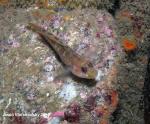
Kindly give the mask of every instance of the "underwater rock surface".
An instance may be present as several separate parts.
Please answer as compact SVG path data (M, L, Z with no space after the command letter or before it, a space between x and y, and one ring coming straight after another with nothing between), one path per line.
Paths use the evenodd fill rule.
M87 110L90 116L94 112L93 117L86 119L92 124L99 123L101 115L102 114L97 106L102 106L111 105L112 96L111 95L111 90L115 90L115 78L115 67L119 58L119 53L121 52L120 45L117 38L115 23L111 15L104 11L93 9L88 9L68 11L65 10L54 14L50 14L45 10L31 8L26 11L24 9L16 10L6 10L5 12L7 16L0 20L4 27L1 34L5 34L1 36L0 47L0 66L1 78L0 86L1 84L0 111L1 115L9 113L32 113L34 114L49 113L57 111L72 111L74 114L67 113L65 116L69 117L76 122L85 121L85 119L79 119L78 117L82 110L76 110L78 105L82 107L86 106L83 113ZM40 25L61 39L63 43L67 45L77 53L91 60L94 65L94 68L98 70L99 74L97 78L99 81L95 84L89 85L93 82L81 80L82 79L76 80L70 76L54 79L59 75L63 73L65 69L61 63L58 60L53 50L41 42L39 36L25 28L29 21ZM18 116L12 117L3 116L1 118L3 124L16 123L32 123L50 123L55 124L62 119L55 117L57 118L51 120L49 117L42 119L38 116L32 117L21 116L19 122L18 121ZM49 17L48 19L43 18L46 14L44 13L48 13ZM39 12L41 16L36 15L35 12ZM76 105L70 106L75 102L79 104ZM66 107L71 106L70 109ZM84 114L82 116L86 118ZM113 110L109 113L113 112Z

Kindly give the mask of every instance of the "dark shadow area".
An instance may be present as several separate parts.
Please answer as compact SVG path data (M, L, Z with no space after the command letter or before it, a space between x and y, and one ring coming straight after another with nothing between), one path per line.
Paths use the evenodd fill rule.
M111 122L114 124L115 123L116 124L116 122L119 118L121 114L121 105L119 103L116 109L113 113L112 115Z
M76 76L71 73L70 75L73 80L81 83L89 87L91 87L95 86L97 81L96 80L88 79L80 78Z
M120 9L120 0L114 0L114 2L112 8L108 9L107 11L113 16L115 16L117 10Z
M150 124L150 51L149 49L148 57L147 72L146 73L144 85L144 92L143 90L144 96L144 116L145 124Z

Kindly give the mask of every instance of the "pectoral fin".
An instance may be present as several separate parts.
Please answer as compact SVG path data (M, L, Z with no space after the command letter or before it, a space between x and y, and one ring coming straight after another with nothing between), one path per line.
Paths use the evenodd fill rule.
M62 72L55 77L54 80L59 80L66 77L70 76L71 72L70 72L69 68L66 68L62 71L64 72Z

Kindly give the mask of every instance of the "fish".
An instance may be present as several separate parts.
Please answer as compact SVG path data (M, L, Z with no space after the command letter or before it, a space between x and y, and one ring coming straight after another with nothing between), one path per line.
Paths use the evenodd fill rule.
M98 72L94 67L92 62L86 58L78 54L72 49L68 46L63 43L58 37L51 33L46 30L40 26L36 24L32 23L30 23L27 25L27 29L31 30L36 33L40 35L52 48L56 53L62 62L72 74L80 78L87 79L89 79L96 80L98 73Z

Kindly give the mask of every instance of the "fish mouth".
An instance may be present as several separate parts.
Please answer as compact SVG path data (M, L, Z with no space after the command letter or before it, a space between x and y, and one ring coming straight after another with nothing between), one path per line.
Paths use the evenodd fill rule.
M71 71L73 75L77 77L82 79L95 80L96 76L93 72L93 74L87 73L88 74L79 73L78 71L78 73Z

